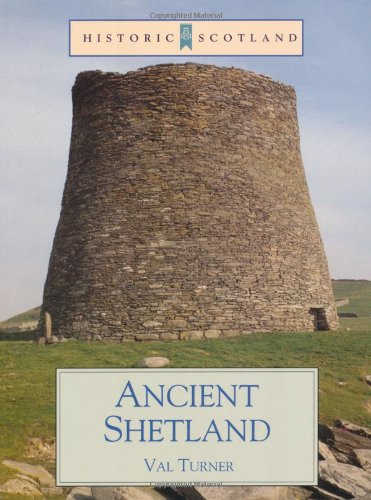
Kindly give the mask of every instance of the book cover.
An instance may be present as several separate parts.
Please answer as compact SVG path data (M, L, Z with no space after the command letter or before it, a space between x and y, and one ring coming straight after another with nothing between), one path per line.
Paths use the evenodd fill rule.
M369 234L370 72L367 2L243 1L198 4L173 2L9 2L1 2L2 97L2 209L1 395L0 497L6 499L31 497L80 499L137 498L252 498L366 498L371 491L370 300Z

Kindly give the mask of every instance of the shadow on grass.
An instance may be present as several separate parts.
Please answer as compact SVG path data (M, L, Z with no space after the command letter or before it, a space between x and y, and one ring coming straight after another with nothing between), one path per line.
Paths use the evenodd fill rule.
M0 342L3 341L28 341L35 340L36 335L36 331L34 330L27 330L5 329L0 329Z

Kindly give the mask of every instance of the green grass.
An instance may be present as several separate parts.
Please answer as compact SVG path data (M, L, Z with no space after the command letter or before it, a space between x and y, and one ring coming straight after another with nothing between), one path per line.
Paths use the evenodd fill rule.
M371 391L363 380L364 376L371 373L370 361L367 356L371 349L371 320L364 319L359 331L352 330L335 332L253 334L234 338L203 341L116 344L71 342L45 347L26 340L16 340L16 333L0 342L1 375L0 396L1 403L0 416L0 462L5 458L24 460L25 445L30 437L51 437L55 435L55 368L60 367L133 367L144 356L157 355L169 357L172 367L320 367L320 421L331 424L337 418L343 418L362 425L371 426L371 416L366 409L366 403L371 400ZM0 483L13 475L8 469L0 466ZM342 324L348 329L349 320ZM346 385L338 384L346 381Z
M38 320L39 308L35 308L0 323L0 483L14 476L14 472L1 465L3 459L25 460L24 454L28 439L32 437L42 437L49 438L55 436L55 368L60 367L98 367L102 368L123 367L134 367L141 358L151 355L169 356L171 367L320 367L320 422L331 424L339 417L371 428L371 390L364 381L364 376L371 373L371 364L368 358L371 351L371 281L333 281L335 298L350 298L350 304L339 309L358 313L360 318L343 318L340 322L341 330L336 332L254 334L230 339L219 339L196 342L111 344L71 342L46 347L33 344L34 331L10 331L22 323ZM3 495L3 500L18 500L27 498L20 495ZM52 473L53 464L43 463ZM42 463L39 459L34 462Z
M357 317L359 318L340 318L340 327L345 330L348 329L347 331L362 332L369 332L369 333L371 337L371 318L361 317Z
M334 280L333 283L334 294L336 299L345 298L349 299L349 304L338 308L339 312L353 312L362 317L371 317L371 281L353 280Z

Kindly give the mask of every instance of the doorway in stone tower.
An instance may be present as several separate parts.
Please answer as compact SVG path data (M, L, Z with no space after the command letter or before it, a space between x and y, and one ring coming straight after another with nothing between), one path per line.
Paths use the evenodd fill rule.
M329 326L327 320L324 308L312 308L310 309L310 313L313 323L315 332L316 331L320 331L329 330Z

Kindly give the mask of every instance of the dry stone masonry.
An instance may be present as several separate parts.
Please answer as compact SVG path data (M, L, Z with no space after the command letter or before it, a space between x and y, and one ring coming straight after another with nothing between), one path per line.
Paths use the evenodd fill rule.
M308 331L337 328L337 315L324 251L308 192L300 151L295 92L293 88L274 81L269 77L238 69L196 64L162 64L123 74L92 71L79 73L73 88L73 122L69 164L60 217L50 260L39 327L40 336L51 329L44 321L50 315L53 335L88 338L98 335L109 341L198 339L223 337L254 331Z

